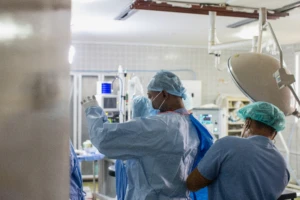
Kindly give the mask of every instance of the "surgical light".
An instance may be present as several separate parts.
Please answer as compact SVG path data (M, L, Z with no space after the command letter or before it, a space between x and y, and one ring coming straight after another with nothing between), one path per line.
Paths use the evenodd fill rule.
M300 112L297 111L296 102L300 105L300 101L292 85L295 81L295 77L285 68L283 58L282 50L271 25L267 20L266 8L261 8L259 18L260 23L259 30L258 47L256 52L237 54L228 59L228 68L233 80L242 92L247 96L254 101L265 101L273 104L283 111L285 115L294 115L300 119ZM267 28L269 28L279 53L280 60L279 61L272 56L261 53L262 33Z
M290 115L295 112L295 99L292 93L288 87L280 87L283 89L279 89L276 79L273 76L274 73L280 69L281 69L279 61L275 58L269 55L258 53L247 53L237 54L231 57L228 62L228 68L233 80L242 92L253 101L264 101L269 102L275 105L281 109L286 115ZM285 76L282 80L287 84ZM285 69L285 75L289 72ZM278 76L277 79L280 79Z

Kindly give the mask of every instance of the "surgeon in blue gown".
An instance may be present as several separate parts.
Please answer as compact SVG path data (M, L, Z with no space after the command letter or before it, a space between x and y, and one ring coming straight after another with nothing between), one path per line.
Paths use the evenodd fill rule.
M69 196L70 200L84 200L85 193L83 190L83 186L82 179L79 162L76 155L75 151L71 142L70 140L69 144L70 156L70 191Z
M179 78L171 72L167 71L159 71L151 80L147 87L148 91L148 97L151 101L153 108L157 110L158 114L154 116L146 117L140 117L124 123L108 123L107 117L94 98L90 98L82 102L86 115L90 138L94 146L98 148L101 153L113 159L130 160L126 165L128 179L125 200L184 200L189 199L189 192L186 187L185 182L189 173L197 164L212 143L212 138L206 129L191 115L187 111L184 107L182 100L185 96L185 90Z
M115 167L116 173L116 186L117 200L125 200L126 191L127 185L127 176L126 167L127 163L134 162L135 162L134 158L133 160L121 161L123 160L116 160ZM151 106L149 99L143 96L135 96L132 100L132 116L133 118L150 116Z

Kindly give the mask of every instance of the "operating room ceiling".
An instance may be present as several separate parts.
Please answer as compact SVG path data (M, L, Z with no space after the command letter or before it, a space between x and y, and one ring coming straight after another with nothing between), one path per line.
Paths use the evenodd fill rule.
M139 10L125 20L116 20L114 19L127 8L132 2L132 0L73 0L72 11L72 20L71 24L73 41L79 41L102 42L131 43L185 45L206 46L208 38L209 20L208 15L186 14L180 13ZM227 25L243 20L244 18L217 16L216 20L217 36L221 42L227 42L245 39L251 39L258 31L258 23L254 22L237 28L226 28ZM300 43L300 7L289 12L290 15L276 20L270 20L271 23L280 43L285 44ZM175 2L216 3L219 4L224 3L237 6L252 7L265 7L269 9L276 9L288 4L294 3L298 1L267 0L263 1L259 0L236 0L222 1L212 0L208 1L192 0L171 0Z

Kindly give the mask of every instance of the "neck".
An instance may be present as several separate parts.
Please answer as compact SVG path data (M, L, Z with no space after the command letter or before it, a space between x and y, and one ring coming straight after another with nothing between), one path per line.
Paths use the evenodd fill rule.
M173 111L184 108L184 106L176 105L167 105L163 108L161 108L161 111L164 112L169 111Z
M249 135L253 136L257 135L266 137L270 139L271 140L273 140L275 136L274 137L274 133L272 134L264 132L259 132L257 131L252 133Z
M183 102L182 102L181 98L174 98L176 99L171 99L167 102L165 104L161 109L162 112L171 111L173 111L184 108Z

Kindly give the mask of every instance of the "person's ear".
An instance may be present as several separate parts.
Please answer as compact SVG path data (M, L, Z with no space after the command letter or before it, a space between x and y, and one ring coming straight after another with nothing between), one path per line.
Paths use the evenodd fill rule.
M273 135L272 140L274 140L277 134L277 131L274 131Z
M249 129L252 121L251 119L247 119L245 123L245 128Z

